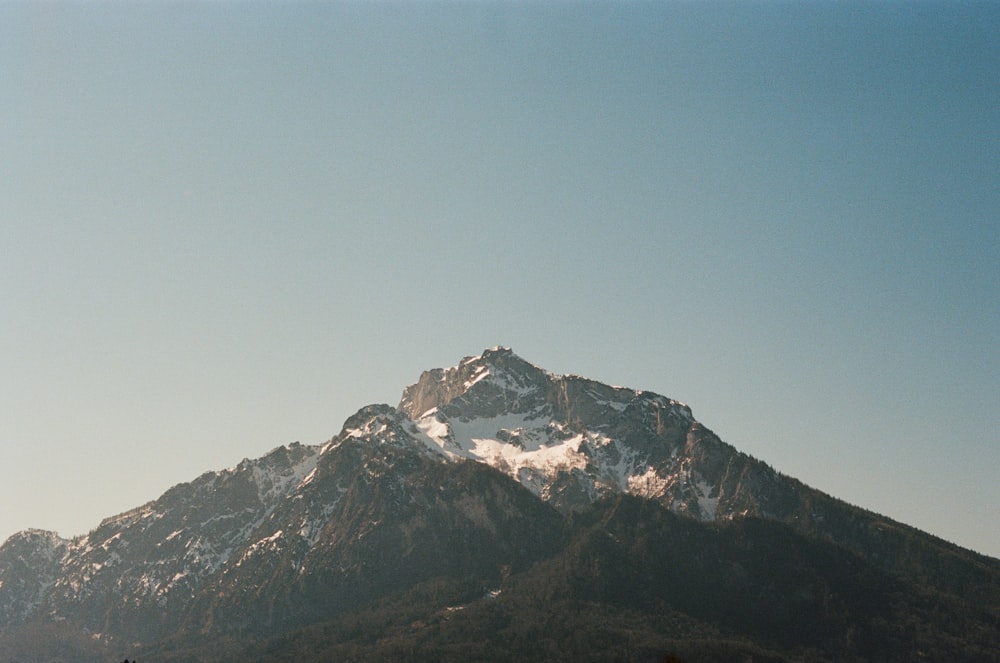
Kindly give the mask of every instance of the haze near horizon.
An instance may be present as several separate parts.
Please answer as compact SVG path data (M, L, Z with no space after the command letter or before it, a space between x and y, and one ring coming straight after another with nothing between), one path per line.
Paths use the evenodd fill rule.
M295 440L316 445L336 434L345 418L369 402L395 402L420 373L500 343L547 370L648 390L682 401L725 441L815 488L994 557L1000 557L1000 223L1000 6L983 3L879 4L230 4L7 3L0 5L0 241L0 291L6 314L0 337L0 540L29 527L83 535L103 518L156 498L171 486Z

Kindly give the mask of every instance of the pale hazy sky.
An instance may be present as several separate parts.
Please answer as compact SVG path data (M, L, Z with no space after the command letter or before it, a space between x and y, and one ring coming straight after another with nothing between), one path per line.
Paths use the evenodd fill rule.
M654 391L689 403L697 417L728 442L819 489L996 557L1000 548L1000 3L328 4L2 2L0 11L0 539L29 526L82 535L107 516L156 498L168 487L292 441L323 443L363 404L397 401L421 372L500 343L546 369Z

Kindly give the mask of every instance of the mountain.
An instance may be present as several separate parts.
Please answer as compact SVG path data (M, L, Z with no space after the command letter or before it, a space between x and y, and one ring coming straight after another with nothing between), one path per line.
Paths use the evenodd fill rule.
M565 658L643 660L672 655L697 659L810 660L995 660L1000 654L1000 563L816 491L729 446L694 418L689 406L659 395L548 372L497 346L449 368L426 371L404 391L399 405L367 405L347 420L339 434L323 444L280 446L265 456L176 486L152 502L105 520L87 535L69 541L37 529L16 534L0 547L0 659L99 660L138 654L153 660L283 660L287 658L466 660Z

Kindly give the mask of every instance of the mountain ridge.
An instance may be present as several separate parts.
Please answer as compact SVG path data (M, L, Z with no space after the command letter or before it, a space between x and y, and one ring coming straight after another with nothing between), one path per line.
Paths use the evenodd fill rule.
M921 586L957 602L976 601L991 615L1000 615L1000 562L823 494L736 450L695 419L688 405L651 392L610 386L580 376L551 374L498 345L449 368L427 370L403 391L399 405L369 404L346 419L339 433L323 444L279 446L258 458L178 484L153 501L104 520L86 535L68 540L38 529L17 533L0 546L0 635L42 623L66 623L93 635L98 642L151 644L177 638L209 640L237 633L275 634L356 610L438 577L471 578L495 586L558 554L578 534L580 518L614 499L640 500L707 528L760 520L779 523L800 536L843 551L880 574L918 578Z

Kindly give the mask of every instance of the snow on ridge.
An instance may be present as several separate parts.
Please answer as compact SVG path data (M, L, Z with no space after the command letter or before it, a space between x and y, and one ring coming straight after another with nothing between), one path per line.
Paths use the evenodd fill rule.
M276 500L285 496L302 484L305 479L316 467L320 454L315 448L308 448L307 452L302 458L285 468L276 468L266 462L270 455L256 461L252 461L249 467L258 490L258 497L263 504L274 504Z
M582 486L595 497L606 491L628 493L653 499L665 496L679 480L678 474L658 465L650 465L645 456L620 439L608 437L598 429L579 430L553 418L551 410L543 408L530 411L469 418L446 416L436 408L430 408L410 425L411 435L431 453L448 460L471 460L485 463L507 474L544 499L550 483L559 475L570 471L586 478ZM623 388L612 388L596 383L582 392L594 403L620 414L634 404L656 410L658 426L661 414L693 422L688 406L658 394ZM528 376L516 371L511 375L503 368L481 366L465 384L474 384L487 378L502 388L529 392L538 388ZM719 499L710 497L712 486L699 484L695 493L703 519L713 519Z
M334 438L324 443L320 448L319 455L321 456L334 449L340 446L341 442L340 438Z
M478 442L485 441L495 441L500 442L500 436L505 435L500 431L506 431L508 435L513 432L535 432L534 436L529 437L529 441L532 445L532 450L536 450L541 445L533 444L534 438L541 436L544 441L549 436L543 431L553 424L551 417L530 418L532 415L518 414L505 414L493 417L467 420L449 420L448 424L454 443L466 452L471 452Z
M569 434L562 425L556 423L549 417L535 417L523 414L508 414L486 418L446 421L433 414L414 422L419 435L417 439L434 452L450 460L468 459L490 465L509 475L538 494L544 486L531 478L552 477L559 472L586 468L588 459L581 449L584 444L601 445L600 433L586 432Z
M245 561L260 551L268 549L276 550L280 547L282 538L284 534L283 530L279 529L271 535L261 539L247 547L247 548L236 563L237 568Z
M528 450L494 439L475 439L470 454L476 458L493 466L514 477L518 477L522 469L528 468L549 477L560 471L576 469L582 470L586 468L587 458L580 452L580 448L585 439L585 435L581 433L567 439L541 445L536 449Z
M485 366L480 366L470 379L466 380L462 387L468 389L477 383L490 376L491 372L489 368Z
M300 489L309 484L313 481L316 475L317 469L314 465L312 470L306 475L296 487L296 490Z
M432 408L429 412L414 422L416 430L415 438L431 451L441 455L450 460L468 457L461 448L454 443L450 424L438 418L437 413L437 408Z

